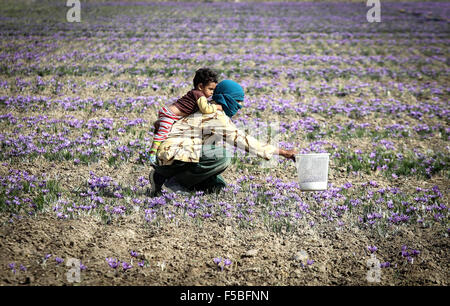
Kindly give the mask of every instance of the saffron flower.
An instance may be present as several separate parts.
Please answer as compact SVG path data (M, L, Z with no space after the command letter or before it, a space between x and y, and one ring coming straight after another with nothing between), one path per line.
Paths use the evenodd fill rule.
M216 264L220 267L221 271L223 271L224 266L231 264L231 260L227 259L224 259L224 263L221 265L220 263L222 262L222 258L218 257L220 258L215 258L213 259Z
M382 268L390 267L390 262L384 262L386 263L381 263L380 266Z
M405 245L403 245L401 251L401 253L402 257L406 257L408 262L412 264L414 260L414 257L421 253L417 250L412 250L410 249ZM409 251L407 250L409 249Z
M106 262L107 261L109 266L114 269L115 269L119 266L120 262L116 259L110 258L106 258Z
M9 267L15 275L16 272L15 267L15 263L14 262L9 264L8 263L8 267Z
M122 267L124 271L125 271L132 268L132 265L126 262L122 262Z
M373 253L377 251L377 247L375 246L368 246L368 250L372 253Z

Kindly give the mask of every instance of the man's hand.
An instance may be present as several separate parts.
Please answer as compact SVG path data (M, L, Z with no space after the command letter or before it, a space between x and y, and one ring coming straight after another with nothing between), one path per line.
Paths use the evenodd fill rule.
M216 104L217 110L219 110L223 111L222 105L218 104Z
M295 150L289 150L279 149L279 153L278 154L282 156L295 162L295 155L296 155L299 153Z

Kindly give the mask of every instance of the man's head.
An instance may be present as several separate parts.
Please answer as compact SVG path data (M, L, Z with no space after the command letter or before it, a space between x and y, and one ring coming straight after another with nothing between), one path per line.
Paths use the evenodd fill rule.
M241 85L231 80L224 80L217 84L212 99L219 104L221 104L223 109L227 116L231 117L235 115L238 110L242 108L241 103L244 101L245 95L244 91Z
M202 68L198 70L197 70L193 81L195 90L196 89L202 91L204 95L208 98L212 95L216 86L218 82L218 78L217 73L208 68Z

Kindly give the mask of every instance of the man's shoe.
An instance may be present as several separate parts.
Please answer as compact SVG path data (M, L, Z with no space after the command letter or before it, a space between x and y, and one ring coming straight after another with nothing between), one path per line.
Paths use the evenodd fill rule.
M164 190L171 193L175 193L183 195L189 195L189 190L177 182L174 177L173 177L168 180L168 181L164 183Z
M157 173L153 167L150 168L149 180L150 188L149 192L149 196L153 197L161 193L162 189L162 187L165 181L164 177Z

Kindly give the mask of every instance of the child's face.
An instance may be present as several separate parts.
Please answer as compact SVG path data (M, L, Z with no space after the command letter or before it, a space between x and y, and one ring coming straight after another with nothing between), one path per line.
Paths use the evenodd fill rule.
M206 86L201 83L198 85L198 89L201 91L202 91L206 98L208 98L212 96L217 84L218 83L213 82L209 82Z

